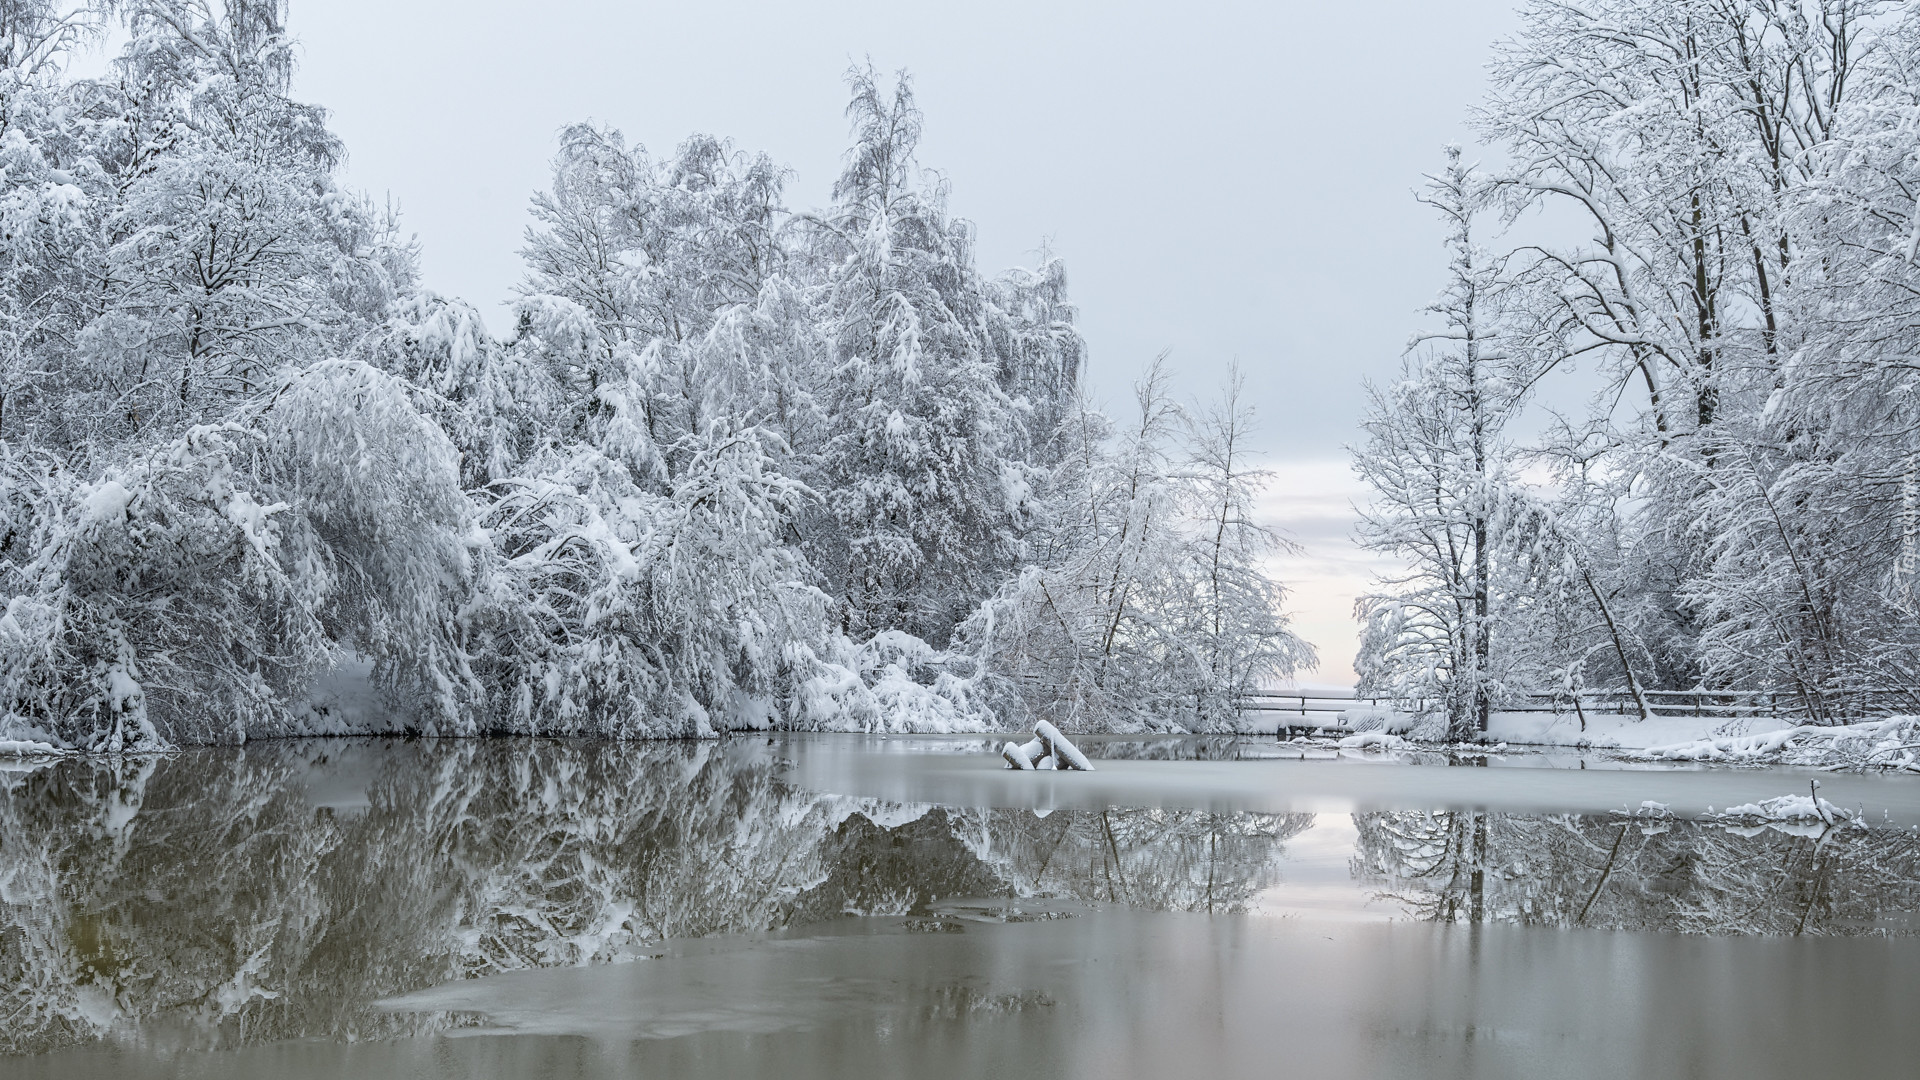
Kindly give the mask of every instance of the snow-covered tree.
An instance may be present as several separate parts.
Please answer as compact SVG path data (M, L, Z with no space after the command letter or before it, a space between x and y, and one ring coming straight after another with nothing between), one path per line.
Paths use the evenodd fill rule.
M325 125L323 111L287 96L293 60L279 0L144 0L121 8L129 38L107 76L68 84L42 73L18 99L6 152L18 159L6 180L23 244L9 249L13 376L1 376L0 437L25 438L72 453L110 452L128 440L169 440L194 423L211 421L288 369L337 352L384 317L387 307L413 283L413 254L389 214L336 187L332 175L344 151Z
M1505 288L1497 258L1479 243L1474 224L1485 208L1488 188L1456 147L1447 149L1447 169L1431 178L1422 199L1438 211L1448 226L1448 284L1431 308L1441 327L1418 338L1397 384L1371 388L1365 443L1354 451L1355 470L1371 489L1371 501L1362 508L1358 537L1366 547L1406 560L1407 573L1384 580L1380 592L1360 598L1356 611L1366 627L1359 667L1363 689L1392 697L1441 702L1449 736L1459 741L1486 729L1492 706L1510 679L1515 659L1499 638L1516 611L1511 584L1513 466L1504 428L1524 388L1514 378L1508 344L1499 337Z
M1244 410L1236 400L1188 425L1162 407L1116 448L1079 395L1086 355L1059 259L990 278L974 266L972 225L948 214L944 181L915 162L921 118L904 75L885 93L869 68L851 73L853 144L828 209L793 215L782 204L785 170L713 136L694 136L660 159L593 124L564 130L549 190L535 197L509 335L493 335L475 306L422 289L395 216L335 182L344 151L320 108L291 98L293 53L283 0L129 0L106 4L0 0L0 660L0 731L111 751L327 729L359 723L307 699L329 666L364 663L395 710L383 726L451 735L493 731L688 737L769 725L870 730L984 725L990 688L1030 672L1016 649L953 649L954 629L1039 572L1075 574L1099 651L1067 650L1104 697L1190 725L1225 723L1243 691L1303 659L1260 564L1273 542L1253 521ZM76 44L101 38L121 45L104 77L72 80L65 66Z
M1523 5L1521 32L1496 47L1494 86L1476 121L1511 163L1486 181L1515 238L1503 256L1499 309L1482 312L1515 387L1584 377L1594 402L1586 418L1554 418L1537 444L1512 449L1542 472L1488 504L1494 564L1488 601L1495 626L1535 654L1502 660L1499 635L1484 640L1493 675L1535 692L1605 685L1630 691L1645 715L1648 686L1753 692L1816 720L1903 706L1920 645L1905 583L1914 565L1913 424L1904 411L1913 264L1914 9L1907 5L1749 0L1602 0ZM1432 669L1418 696L1443 696L1440 672L1479 663L1456 645L1480 611L1415 571L1435 591L1411 608L1371 604L1366 666L1376 671ZM1416 489L1437 506L1456 500L1439 477L1394 462L1470 455L1471 447L1416 434L1423 399L1400 387L1380 397L1361 467L1395 506ZM1440 563L1469 568L1478 544L1413 532L1406 553L1454 548ZM1525 556L1526 576L1501 583L1501 545ZM1501 625L1502 588L1529 630ZM1568 215L1591 235L1569 243L1556 225ZM1395 648L1426 655L1430 663L1388 664ZM1492 417L1511 430L1515 401L1500 402ZM1556 224L1537 229L1529 211L1556 209ZM1454 607L1473 615L1444 619L1428 613Z
M939 644L1017 559L1024 485L1009 451L1017 445L1022 417L1000 383L987 329L988 289L973 267L971 227L947 217L944 181L922 171L915 158L922 119L904 75L887 96L871 69L854 69L848 77L854 93L848 111L856 134L828 212L809 220L810 257L824 265L819 304L832 359L824 388L829 424L818 462L823 514L806 527L809 551L828 582L842 631L857 637L897 627Z
M1312 650L1286 627L1283 589L1268 576L1263 562L1285 546L1256 516L1255 501L1265 477L1249 463L1250 414L1235 379L1219 402L1195 415L1172 400L1163 357L1135 384L1135 413L1117 425L1087 410L1069 418L1069 452L1056 468L1031 545L1037 558L969 621L963 636L996 670L1017 673L1014 689L1021 708L1083 726L1230 731L1247 693L1312 663Z
M1818 720L1912 705L1909 688L1920 673L1920 627L1912 600L1917 418L1910 401L1914 375L1916 255L1920 171L1913 154L1913 125L1920 112L1920 72L1914 61L1920 15L1910 9L1855 48L1845 94L1823 104L1819 116L1822 140L1796 154L1784 228L1795 271L1787 298L1799 332L1764 401L1706 448L1716 466L1704 474L1694 521L1707 556L1699 574L1685 585L1687 599L1701 612L1698 660L1704 678L1722 685L1767 689Z

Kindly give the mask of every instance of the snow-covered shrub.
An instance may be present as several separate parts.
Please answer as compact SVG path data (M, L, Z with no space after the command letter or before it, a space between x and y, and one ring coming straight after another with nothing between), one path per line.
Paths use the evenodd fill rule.
M69 485L8 476L10 505L31 504L35 537L29 561L9 567L7 611L0 619L0 707L9 726L30 727L73 745L99 750L152 749L176 742L239 741L250 726L285 717L293 696L327 659L327 645L316 611L324 590L314 577L290 568L284 557L282 516L289 506L268 496L254 467L262 436L239 425L204 426L93 483Z
M220 425L202 426L88 484L63 482L43 463L5 462L7 614L0 621L0 704L11 719L77 745L112 750L245 738L289 730L307 687L345 640L375 661L378 681L411 700L425 730L472 730L466 707L474 695L451 619L475 578L474 549L485 543L458 482L458 456L440 431L410 406L408 386L362 363L329 361L287 377L272 395Z
M326 361L291 376L252 417L261 438L264 475L291 510L286 558L332 642L346 643L374 663L375 682L412 708L419 729L443 735L475 731L471 707L482 692L467 664L457 619L482 574L489 541L461 484L461 456L441 428L414 406L414 386L359 361Z
M800 679L790 713L792 726L807 730L938 733L988 730L994 721L976 677L962 676L951 669L965 665L965 660L936 650L904 631L884 631L858 645L837 634L827 639L823 648L796 647Z
M497 555L486 593L470 616L475 663L492 695L489 723L501 730L613 734L623 736L709 736L730 717L765 720L787 696L793 644L818 639L822 629L822 597L806 580L805 563L780 538L800 488L770 468L762 431L715 429L686 450L688 467L665 495L639 485L626 465L588 447L536 462L531 478L503 481L484 518Z

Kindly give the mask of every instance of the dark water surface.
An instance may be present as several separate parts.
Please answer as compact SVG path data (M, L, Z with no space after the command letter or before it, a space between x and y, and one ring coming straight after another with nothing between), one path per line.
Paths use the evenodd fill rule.
M0 770L0 1076L1085 1077L1864 1077L1920 1075L1920 1047L1908 1030L1920 1001L1920 781L1821 774L1821 795L1860 814L1864 826L1726 824L1706 811L1809 789L1806 771L1624 768L1606 759L1503 757L1387 763L1257 741L1090 740L1095 774L1003 773L978 738L775 737L701 745L517 741L312 740L117 762L80 760Z

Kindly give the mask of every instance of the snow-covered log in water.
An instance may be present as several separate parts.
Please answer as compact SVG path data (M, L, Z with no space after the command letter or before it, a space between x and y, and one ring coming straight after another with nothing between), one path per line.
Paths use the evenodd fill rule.
M1043 720L1035 724L1036 739L1045 746L1048 756L1054 758L1061 768L1083 771L1093 771L1089 759L1050 722Z
M1010 741L1003 745L1002 754L1011 769L1030 770L1094 771L1090 760L1051 723L1043 720L1035 724L1036 737L1024 744L1016 744Z

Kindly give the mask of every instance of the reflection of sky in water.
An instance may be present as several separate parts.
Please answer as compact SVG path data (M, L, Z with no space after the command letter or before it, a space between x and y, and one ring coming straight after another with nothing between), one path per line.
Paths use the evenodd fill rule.
M554 1040L582 1037L625 1049L637 1065L714 1068L708 1075L1173 1077L1178 1076L1778 1076L1845 1060L1867 1075L1905 1059L1887 1031L1903 997L1920 987L1914 942L1763 943L1640 935L1531 935L1512 927L1389 926L1147 913L1094 907L1065 920L1008 924L975 916L942 933L904 929L897 920L861 920L775 940L712 942L630 965L523 973L430 989L389 1003L394 1008L465 1010L487 1020L457 1052L484 1061L498 1036ZM1798 1021L1790 1035L1777 1022L1787 1015Z
M1372 922L1407 917L1394 901L1378 898L1370 891L1357 887L1351 868L1358 833L1349 814L1316 814L1311 828L1290 840L1280 869L1281 881L1256 893L1249 907L1249 914L1315 920Z

